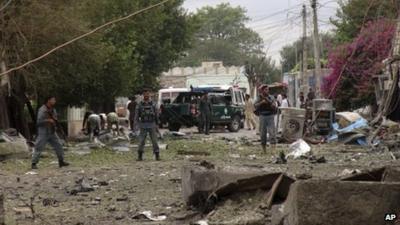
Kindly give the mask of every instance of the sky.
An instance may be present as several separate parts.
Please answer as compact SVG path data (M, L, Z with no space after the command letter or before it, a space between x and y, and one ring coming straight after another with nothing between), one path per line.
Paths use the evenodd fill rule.
M308 11L307 22L308 35L311 35L312 29L312 17L310 4L310 0L185 0L184 5L183 6L190 12L196 12L197 9L207 5L212 6L222 3L229 3L233 6L241 6L247 10L247 15L250 19L247 26L260 34L264 41L265 47L265 52L279 65L280 57L279 52L282 47L293 42L302 36L302 20L301 16L302 4L305 3ZM338 5L336 0L318 0L318 17L320 32L328 31L334 27L329 22L330 17L334 18Z

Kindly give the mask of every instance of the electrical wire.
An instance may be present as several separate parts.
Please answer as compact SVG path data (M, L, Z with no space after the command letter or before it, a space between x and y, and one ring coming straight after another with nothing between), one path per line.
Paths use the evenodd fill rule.
M102 29L115 23L117 23L130 18L137 15L154 8L160 6L171 0L165 0L161 2L147 7L134 12L128 15L108 22L104 24L99 26L92 30L75 38L64 43L52 49L38 57L27 62L21 65L7 70L7 71L0 73L0 77L5 75L9 73L23 68L44 58L56 51L69 45L96 32Z
M8 2L4 4L5 5L0 8L0 12L4 10L4 9L8 7L8 6L12 1L13 0L9 0Z

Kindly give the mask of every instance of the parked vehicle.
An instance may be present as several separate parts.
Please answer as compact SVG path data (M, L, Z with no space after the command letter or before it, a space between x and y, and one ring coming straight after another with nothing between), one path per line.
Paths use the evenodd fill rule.
M243 127L245 95L241 89L235 87L223 86L215 87L193 88L188 92L181 92L171 104L164 105L162 117L167 119L169 131L178 131L183 126L189 127L198 126L199 120L198 104L201 96L205 93L208 93L208 97L212 104L212 110L211 127L216 126L226 126L232 132L237 132Z
M157 106L158 111L159 109L159 124L160 128L168 124L167 118L165 117L166 115L167 114L163 113L165 105L167 105L174 101L178 96L181 93L185 93L190 91L190 89L186 88L168 88L166 89L160 89L158 93Z

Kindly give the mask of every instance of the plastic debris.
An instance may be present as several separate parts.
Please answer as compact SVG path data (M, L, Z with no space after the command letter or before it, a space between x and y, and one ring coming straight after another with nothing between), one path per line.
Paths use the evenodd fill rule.
M292 157L295 159L297 159L304 156L304 157L311 153L311 147L302 139L300 139L290 145L289 148L291 152L285 157L287 158Z

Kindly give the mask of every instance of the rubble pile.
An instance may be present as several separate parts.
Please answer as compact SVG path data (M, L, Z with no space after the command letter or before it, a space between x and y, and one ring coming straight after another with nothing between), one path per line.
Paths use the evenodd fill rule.
M333 179L311 179L309 178L296 180L282 173L271 173L266 170L242 167L232 168L223 168L213 167L208 169L200 166L183 167L182 174L182 190L184 199L187 205L194 207L203 215L204 224L260 224L283 225L300 225L323 224L340 225L344 224L353 225L365 224L370 225L384 224L383 215L388 212L400 212L400 167L385 167L347 175Z

